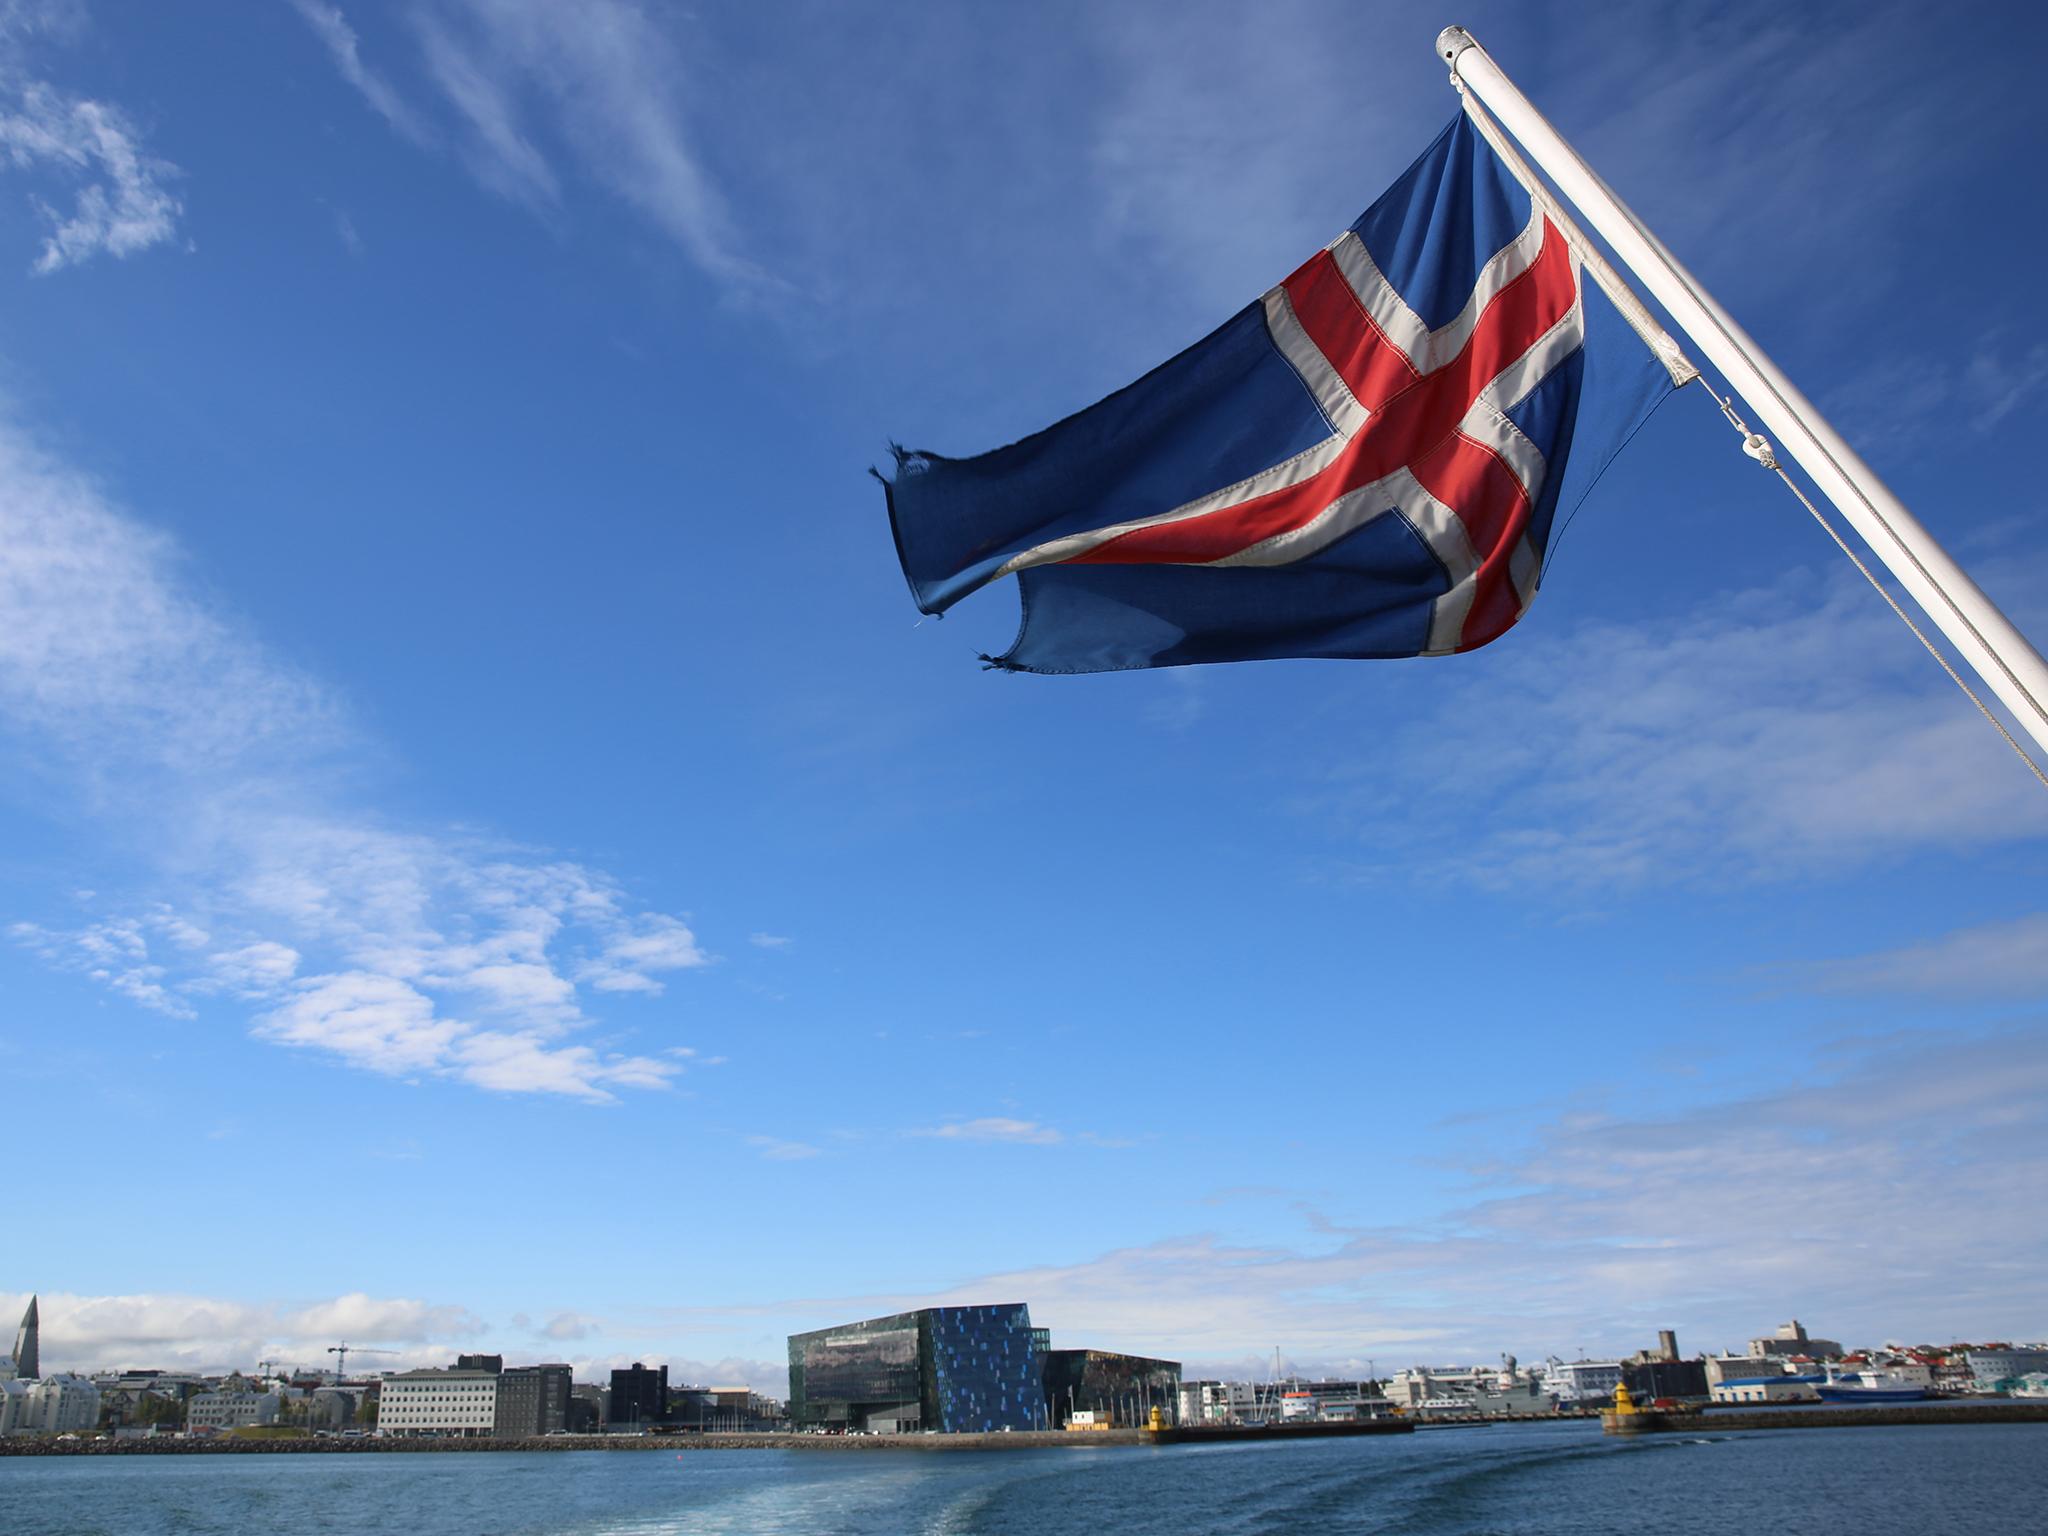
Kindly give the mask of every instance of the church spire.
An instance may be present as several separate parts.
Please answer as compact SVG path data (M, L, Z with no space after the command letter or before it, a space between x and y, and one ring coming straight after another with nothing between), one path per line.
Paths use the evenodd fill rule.
M39 1351L39 1322L38 1299L32 1295L16 1336L12 1356L16 1374L20 1378L33 1380L40 1378Z

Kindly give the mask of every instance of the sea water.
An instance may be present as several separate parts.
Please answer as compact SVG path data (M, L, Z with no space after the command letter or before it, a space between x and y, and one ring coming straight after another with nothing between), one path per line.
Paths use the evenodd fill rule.
M1227 1446L1116 1447L957 1452L874 1449L56 1457L0 1459L0 1531L12 1536L263 1536L270 1532L443 1536L661 1536L667 1533L828 1533L832 1536L1047 1536L1051 1533L1399 1533L1403 1536L1590 1536L1611 1532L1796 1531L1802 1536L1915 1536L1950 1530L2048 1532L2048 1425L1973 1425L1670 1434L1616 1441L1585 1422L1420 1431L1412 1435Z

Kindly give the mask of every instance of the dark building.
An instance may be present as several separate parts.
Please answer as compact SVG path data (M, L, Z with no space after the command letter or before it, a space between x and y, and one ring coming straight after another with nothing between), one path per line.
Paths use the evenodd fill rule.
M790 1396L787 1415L795 1426L888 1432L980 1432L1042 1428L1046 1422L1038 1353L1025 1304L929 1308L789 1337Z
M667 1365L652 1370L635 1361L630 1369L611 1371L607 1418L609 1426L648 1427L667 1421L669 1394Z
M1162 1411L1168 1423L1177 1423L1181 1363L1095 1350L1049 1350L1043 1358L1042 1375L1047 1425L1062 1428L1075 1411L1090 1411L1120 1426L1143 1427L1155 1407Z
M1711 1396L1704 1361L1649 1358L1626 1362L1622 1366L1622 1379L1637 1404L1647 1404L1659 1399L1687 1399L1706 1400Z
M500 1373L493 1434L507 1438L542 1435L567 1429L572 1378L571 1367L563 1363L511 1368Z
M593 1384L579 1384L572 1387L567 1405L565 1426L571 1433L586 1434L600 1433L604 1426L607 1391L604 1387Z
M663 1427L683 1431L728 1432L748 1432L775 1429L780 1422L771 1405L748 1388L715 1388L686 1385L670 1389L669 1413Z
M476 1370L487 1371L493 1374L502 1374L504 1369L502 1354L460 1354L455 1368L461 1370Z
M1622 1380L1638 1403L1648 1403L1660 1399L1707 1401L1711 1396L1704 1360L1680 1360L1675 1330L1660 1330L1656 1350L1643 1350L1622 1364Z

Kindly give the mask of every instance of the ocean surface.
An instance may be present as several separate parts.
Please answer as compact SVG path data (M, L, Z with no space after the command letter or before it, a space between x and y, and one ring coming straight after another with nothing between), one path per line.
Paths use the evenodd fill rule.
M650 1536L660 1533L830 1533L847 1536L1046 1536L1050 1533L1401 1533L1405 1536L1592 1536L1605 1532L1796 1531L1802 1536L1919 1536L1940 1531L2048 1532L2048 1425L1984 1425L1692 1434L1617 1441L1576 1422L1425 1431L1408 1436L1258 1445L970 1452L756 1451L488 1453L0 1459L0 1530L11 1536L266 1536L270 1532L445 1536Z

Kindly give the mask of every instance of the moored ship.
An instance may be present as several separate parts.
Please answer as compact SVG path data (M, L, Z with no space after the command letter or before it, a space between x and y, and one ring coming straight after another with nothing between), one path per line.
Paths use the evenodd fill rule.
M1815 1389L1822 1401L1837 1403L1891 1403L1923 1400L1928 1394L1926 1386L1894 1373L1879 1368L1839 1373L1831 1371L1825 1381L1816 1384Z

